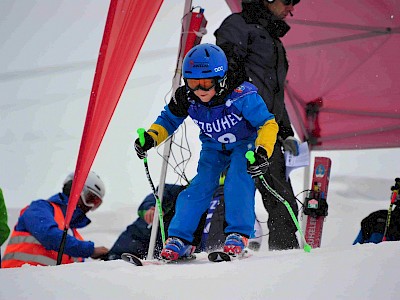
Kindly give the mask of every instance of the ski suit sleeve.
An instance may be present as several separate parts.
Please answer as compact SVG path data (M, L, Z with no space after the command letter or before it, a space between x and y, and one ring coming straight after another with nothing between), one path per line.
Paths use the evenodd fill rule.
M62 239L63 231L59 229L57 224L54 219L54 215L53 208L49 202L45 200L40 200L36 201L33 201L20 218L18 222L26 229L21 229L29 232L48 250L58 251ZM94 243L90 241L80 241L68 233L64 250L64 253L73 257L82 257L86 258L91 256L94 251Z
M277 123L276 123L275 119L273 119L266 121L259 129L257 138L255 144L256 147L261 146L267 151L268 157L269 158L272 156L277 137L277 135L279 128Z
M181 125L188 115L188 103L185 92L185 87L183 86L178 88L174 96L170 101L168 105L164 107L164 109L158 117L156 121L152 124L147 132L152 136L157 146L159 145L177 130L177 128Z
M272 155L275 143L276 143L277 135L279 129L278 125L275 120L274 115L269 112L267 107L261 96L255 92L245 95L243 101L242 113L245 119L249 121L251 125L257 128L257 137L255 142L255 146L261 146L267 151L268 159Z

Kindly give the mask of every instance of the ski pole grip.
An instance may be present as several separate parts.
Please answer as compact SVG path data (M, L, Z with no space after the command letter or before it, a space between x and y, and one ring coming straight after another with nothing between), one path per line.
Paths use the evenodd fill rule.
M144 147L145 141L145 139L144 134L145 130L144 128L140 128L136 130L138 131L137 132L139 136L139 141L142 147L143 145Z
M253 164L255 161L255 159L254 152L250 150L251 151L247 151L245 155L245 156L248 160L251 163L249 164Z

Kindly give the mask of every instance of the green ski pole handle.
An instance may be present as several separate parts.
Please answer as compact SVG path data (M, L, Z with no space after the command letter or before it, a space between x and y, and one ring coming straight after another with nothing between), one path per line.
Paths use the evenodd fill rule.
M247 151L245 155L245 156L248 160L251 163L249 164L253 164L255 161L255 156L253 151Z
M144 134L145 130L144 128L139 128L138 130L137 128L137 132L139 136L139 139L141 146L144 146L145 142Z
M260 175L259 177L264 187L278 200L284 204L288 211L295 225L301 236L304 243L304 251L306 252L310 252L312 248L306 241L300 225L288 201L283 198L273 189L269 186L265 179L263 175ZM254 152L252 151L247 151L245 155L245 156L248 160L250 164L254 164L255 160Z
M255 155L253 151L250 150L246 152L245 156L248 160L251 165L254 164L255 160ZM264 176L262 175L259 176L260 179L264 179Z
M253 151L250 150L246 152L245 156L248 160L251 165L254 164L255 160L255 155ZM259 177L261 180L265 178L263 177L265 176L261 175Z
M165 236L165 232L163 218L162 207L161 202L158 196L149 172L147 157L146 156L143 160L147 177L153 193L153 195L156 201L156 204L158 212L160 228L162 239L163 244L165 244L166 237ZM144 128L140 128L136 130L139 136L139 141L142 147L145 143L145 139L144 134L145 130Z
M145 138L144 135L145 129L143 128L139 128L138 127L137 132L139 136L139 141L141 146L144 146L145 142ZM147 163L147 157L145 157L144 160L145 163Z

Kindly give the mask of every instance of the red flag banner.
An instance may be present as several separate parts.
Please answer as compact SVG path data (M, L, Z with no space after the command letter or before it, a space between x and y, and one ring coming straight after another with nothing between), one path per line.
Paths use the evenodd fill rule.
M140 0L111 0L97 64L85 123L78 156L73 183L65 220L65 228L69 228L69 223L78 201L85 182L104 135L117 105L127 80L147 35L160 8L163 0L144 1Z

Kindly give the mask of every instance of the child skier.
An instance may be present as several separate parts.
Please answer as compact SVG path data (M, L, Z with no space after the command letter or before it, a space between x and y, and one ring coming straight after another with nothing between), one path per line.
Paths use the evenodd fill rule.
M149 149L159 145L170 136L189 115L199 127L202 146L196 175L188 188L181 192L177 200L176 211L168 230L168 238L161 254L162 259L172 260L191 255L195 249L192 245L193 236L201 216L208 206L211 198L219 183L220 173L230 164L224 187L225 201L225 210L227 226L225 230L226 238L223 251L231 255L240 255L247 245L249 237L253 234L255 218L254 204L255 186L252 177L264 174L268 167L268 159L272 154L278 130L274 117L268 110L263 100L257 93L256 87L247 81L236 87L229 87L227 83L232 78L227 78L228 63L225 54L218 46L210 44L201 44L191 49L184 58L182 70L185 85L178 88L175 94L148 131L144 133L145 142L142 146L138 138L135 142L135 149L140 159L145 158ZM245 155L247 151L255 149L256 163L248 165Z

